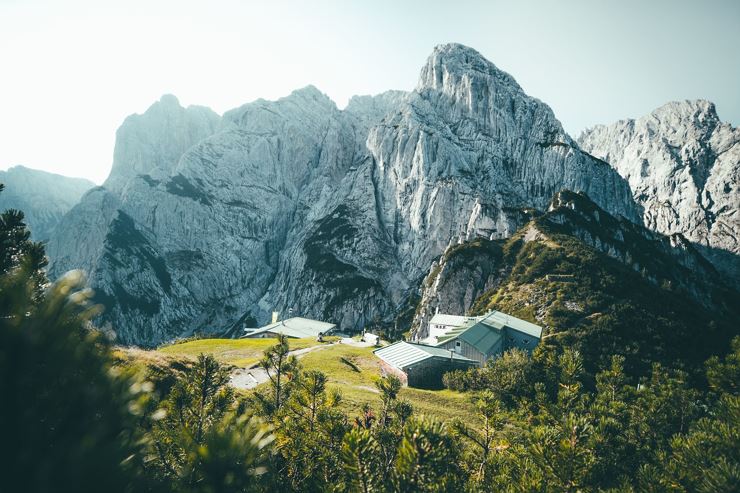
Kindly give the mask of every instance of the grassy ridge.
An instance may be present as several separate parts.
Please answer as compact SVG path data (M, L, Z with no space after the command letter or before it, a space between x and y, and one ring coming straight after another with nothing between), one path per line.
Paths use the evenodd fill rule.
M166 345L155 350L144 350L129 348L119 348L116 353L118 360L125 365L147 370L155 381L164 381L166 386L170 383L172 374L184 372L200 353L211 354L222 364L240 367L250 366L260 359L265 349L275 344L277 339L200 339ZM372 347L357 347L344 344L327 344L302 356L300 361L304 369L320 370L328 376L330 387L339 389L343 397L341 409L351 416L360 415L365 404L377 409L380 401L375 382L382 375L378 359L374 356ZM442 421L454 418L469 418L475 414L473 405L467 396L461 393L447 390L435 391L405 388L400 392L400 397L407 400L413 405L416 412ZM321 345L313 339L290 339L290 349L294 350Z
M275 344L276 339L200 339L171 344L158 348L155 352L161 354L182 358L196 358L200 353L213 355L217 360L223 364L241 367L248 367L257 363L261 357L265 349ZM290 339L290 346L292 350L301 349L321 344L312 338L304 339Z
M341 390L343 397L343 410L352 416L361 413L363 405L368 404L374 408L378 408L379 398L374 382L382 375L378 358L372 354L373 348L344 345L339 344L327 348L310 352L300 359L304 368L320 370L328 375L330 385ZM401 390L400 397L409 401L414 407L416 413L429 416L441 420L445 420L457 417L469 419L474 414L474 408L468 397L461 393L447 390L436 391L407 388Z

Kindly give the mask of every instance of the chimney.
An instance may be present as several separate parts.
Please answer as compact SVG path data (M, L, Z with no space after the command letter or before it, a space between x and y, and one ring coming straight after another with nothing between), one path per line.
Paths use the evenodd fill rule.
M272 322L273 324L277 322L278 322L279 318L279 312L273 311L272 314Z

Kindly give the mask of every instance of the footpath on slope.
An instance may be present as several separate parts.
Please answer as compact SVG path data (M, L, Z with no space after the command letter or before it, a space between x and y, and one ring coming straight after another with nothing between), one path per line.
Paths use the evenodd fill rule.
M240 368L233 371L230 376L230 385L235 388L245 390L252 389L269 380L267 372L256 363L248 368ZM290 351L288 354L299 358L308 353L317 350L322 350L333 346L337 344L345 344L360 347L368 347L373 345L373 343L356 341L350 338L344 338L337 342Z

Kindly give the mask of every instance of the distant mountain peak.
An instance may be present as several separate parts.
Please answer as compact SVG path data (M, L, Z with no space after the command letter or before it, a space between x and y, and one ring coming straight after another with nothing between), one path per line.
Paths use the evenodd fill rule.
M47 240L63 215L71 209L87 191L96 185L87 179L68 177L31 168L21 165L16 165L5 171L0 171L0 183L5 184L5 190L0 195L0 211L10 208L20 209L24 212L26 221L34 240Z
M659 116L667 114L678 114L687 117L692 117L698 115L705 115L714 118L718 118L714 102L702 99L695 99L693 100L680 100L668 102L652 111L650 115L655 116Z
M168 94L164 94L160 97L159 102L160 103L164 105L169 106L181 107L179 100L175 95L167 93Z
M740 131L719 119L715 105L707 100L698 99L669 102L638 119L618 121L610 125L601 125L585 131L578 139L582 149L607 162L627 180L637 201L643 208L643 221L651 229L667 235L680 233L703 248L703 252L731 282L740 283L740 215L737 198L740 191Z
M500 69L476 50L458 43L450 43L436 46L427 61L421 72L418 89L431 88L440 90L451 83L457 83L463 77L470 77L476 74L486 77L492 77L496 79L497 83L511 86L515 90L521 91L521 88L512 75Z

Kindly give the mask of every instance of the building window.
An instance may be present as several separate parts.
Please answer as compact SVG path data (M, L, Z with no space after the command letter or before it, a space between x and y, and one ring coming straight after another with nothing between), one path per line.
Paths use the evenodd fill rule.
M456 341L455 346L455 350L456 352L460 352L461 347L461 343L460 341Z

